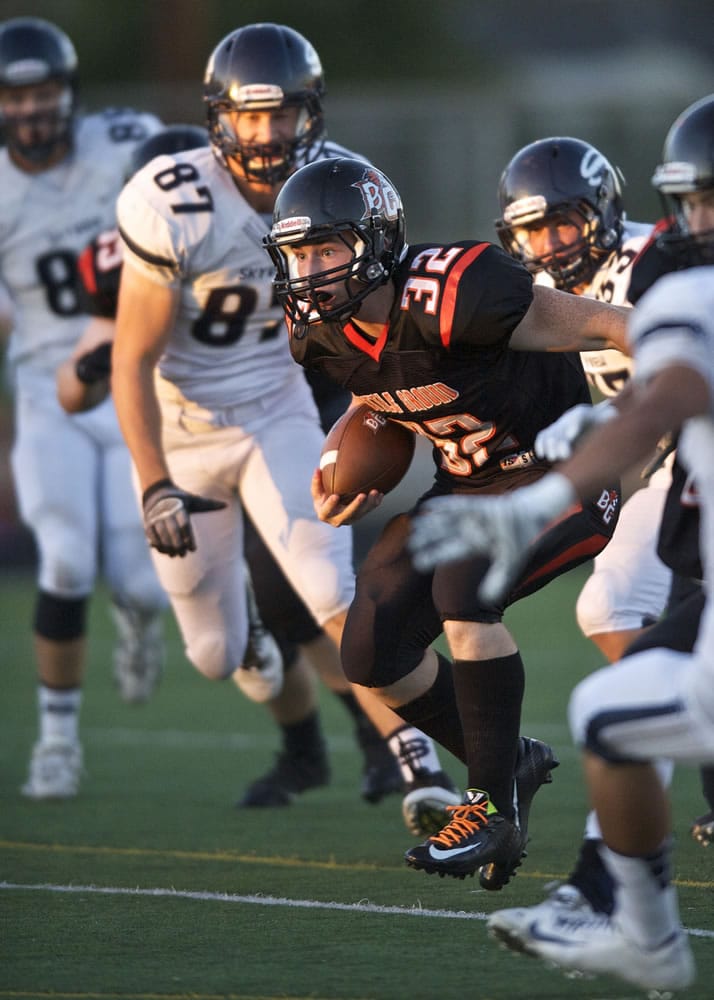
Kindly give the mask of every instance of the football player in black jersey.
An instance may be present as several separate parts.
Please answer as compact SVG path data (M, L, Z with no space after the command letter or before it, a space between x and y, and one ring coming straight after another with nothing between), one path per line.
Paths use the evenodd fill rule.
M436 470L430 496L471 492L500 493L541 478L548 468L532 452L536 433L571 405L590 401L578 350L624 346L625 310L546 288L535 288L529 271L494 244L472 240L406 246L403 205L394 186L382 172L350 158L302 167L286 184L276 200L272 228L264 243L277 269L276 292L284 305L294 360L350 389L356 397L432 441ZM605 482L597 502L575 508L542 538L508 597L493 604L476 596L489 561L476 557L428 574L415 571L406 548L411 513L392 518L361 566L341 648L347 677L374 690L388 706L466 762L470 787L445 828L405 855L410 867L464 878L480 869L482 886L496 890L507 882L524 855L529 802L556 762L551 748L535 740L525 746L518 733L525 672L517 645L501 620L506 607L602 550L618 521L618 485ZM347 503L324 494L318 470L313 477L313 497L319 518L334 525L348 524L379 506L382 497L374 490ZM430 647L443 629L454 663Z

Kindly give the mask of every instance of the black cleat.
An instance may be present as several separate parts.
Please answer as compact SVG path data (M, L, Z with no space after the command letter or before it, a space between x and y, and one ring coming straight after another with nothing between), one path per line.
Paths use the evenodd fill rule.
M306 753L290 754L284 751L279 754L272 769L251 784L236 805L240 808L282 807L290 805L296 796L308 790L328 785L330 778L330 770L326 750L322 744Z
M451 820L439 833L428 838L426 842L405 852L407 866L432 874L447 875L463 879L474 874L481 867L494 864L500 873L500 889L520 865L524 852L525 839L516 825L497 812L486 793L477 789L467 789L463 805L445 807Z
M523 854L525 858L525 846L528 841L528 823L531 804L536 793L541 786L552 782L552 770L559 766L559 762L552 748L544 742L532 738L520 737L516 764L514 786L514 806L517 824L523 839ZM480 883L483 888L490 891L496 891L502 888L509 880L512 873L495 861L483 866L480 875Z

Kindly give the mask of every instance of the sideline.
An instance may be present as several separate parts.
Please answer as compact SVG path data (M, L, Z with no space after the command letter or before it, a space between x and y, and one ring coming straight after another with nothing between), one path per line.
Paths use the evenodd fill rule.
M415 907L384 906L372 904L367 900L352 904L271 896L256 894L246 895L198 891L177 890L158 887L151 888L106 887L91 885L61 885L49 883L30 884L0 881L0 890L31 891L59 893L122 895L157 898L176 898L201 901L296 908L368 913L379 915L412 916L445 919L476 920L485 921L490 914L483 912L473 912ZM714 940L714 931L697 928L684 928L689 936Z

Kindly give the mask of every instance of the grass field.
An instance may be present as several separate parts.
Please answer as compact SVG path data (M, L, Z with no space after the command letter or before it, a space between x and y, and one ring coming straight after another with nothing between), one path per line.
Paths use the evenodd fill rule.
M575 980L503 951L487 938L483 920L494 908L540 901L546 882L567 875L581 832L586 804L578 762L565 725L565 705L574 682L601 662L594 648L578 635L573 619L574 600L585 571L578 571L510 611L509 623L522 644L528 675L524 731L554 743L562 761L552 785L542 790L532 809L530 854L517 878L500 894L480 891L477 880L442 880L406 869L401 856L412 841L402 822L398 797L370 807L358 798L359 758L342 708L325 693L324 718L332 754L333 778L329 787L304 795L291 809L241 812L232 805L245 785L269 765L278 742L263 709L246 703L231 684L212 684L197 675L184 660L172 621L167 619L170 643L167 674L153 702L137 708L120 703L109 676L113 632L101 590L92 602L91 661L81 718L87 771L79 799L65 803L31 803L18 795L35 733L34 682L29 628L32 594L30 577L5 573L0 584L2 675L0 763L0 998L187 1000L334 998L342 1000L461 1000L552 1000L563 997L622 1000L643 995L613 980ZM685 925L690 929L700 974L697 985L681 996L710 1000L714 991L714 857L687 836L690 820L703 810L696 772L682 771L675 778L676 873ZM463 783L462 765L443 756L455 779Z

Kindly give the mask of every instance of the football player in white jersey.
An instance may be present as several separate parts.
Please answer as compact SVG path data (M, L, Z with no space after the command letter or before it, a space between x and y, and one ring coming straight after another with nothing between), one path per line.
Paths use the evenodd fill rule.
M624 212L620 173L593 145L573 137L551 137L532 142L516 153L503 171L498 190L501 216L495 225L504 248L536 274L536 282L618 305L626 305L632 263L647 240L653 226L629 221ZM623 506L613 540L594 561L594 570L580 593L575 612L581 629L611 661L620 658L626 648L646 627L659 619L667 600L672 575L656 555L656 538L664 501L671 479L671 460L648 478L648 489L637 489ZM616 396L625 386L632 369L631 359L615 350L580 354L590 384L606 399ZM550 432L557 448L560 427L558 421Z
M34 533L39 559L38 592L33 625L38 668L39 733L23 793L32 798L74 797L83 767L78 721L84 663L86 606L100 564L111 591L118 636L113 669L122 695L128 702L146 699L160 672L163 653L161 614L167 602L147 554L141 521L130 485L130 462L110 400L89 414L69 417L58 405L54 383L55 370L71 350L88 322L78 305L75 287L77 256L91 237L114 222L116 197L123 183L126 164L135 144L161 125L153 115L115 110L84 116L76 112L76 54L70 39L53 24L36 18L18 18L0 24L0 117L6 146L0 152L0 279L13 299L14 321L7 362L16 396L16 426L11 462L21 516Z
M571 457L536 485L491 502L468 499L444 502L416 525L411 547L418 565L428 566L463 556L464 551L488 551L494 561L484 587L492 597L504 589L522 561L522 552L546 524L579 499L587 498L604 470L619 475L641 459L665 431L679 433L678 455L699 498L700 522L699 547L707 599L692 653L657 647L632 654L582 681L572 695L568 712L575 741L584 748L586 777L605 843L602 854L615 886L612 914L589 913L574 899L548 911L542 905L520 909L520 925L514 919L515 910L495 911L488 920L491 933L508 946L569 970L616 975L646 990L684 990L695 978L694 962L679 918L676 892L671 883L671 807L654 761L664 756L682 764L714 763L714 608L710 599L714 558L714 145L714 94L687 108L675 121L666 140L664 161L654 174L653 184L674 206L674 228L661 239L689 270L661 277L634 308L628 332L635 364L631 388L600 426L592 426Z
M286 178L307 161L345 154L343 149L325 138L321 102L324 86L320 58L307 40L285 25L259 24L242 27L222 39L210 57L203 82L211 147L155 160L133 177L118 199L118 219L125 250L113 356L113 393L122 428L135 464L146 529L161 581L168 591L190 661L211 680L232 676L240 667L246 646L247 624L243 561L244 508L297 594L337 647L354 588L351 537L318 522L309 486L323 439L315 404L301 369L293 363L272 283L273 269L261 246L276 196ZM284 747L275 768L249 788L241 805L286 805L298 793L328 781L312 673L301 659L285 675L282 689L268 703L281 728ZM353 692L384 738L399 732L399 743L411 752L402 763L412 778L427 776L424 794L442 806L458 801L458 793L439 784L442 774L433 744L357 687ZM336 657L324 681L336 691L350 691Z

